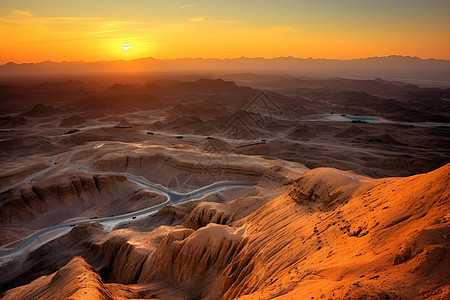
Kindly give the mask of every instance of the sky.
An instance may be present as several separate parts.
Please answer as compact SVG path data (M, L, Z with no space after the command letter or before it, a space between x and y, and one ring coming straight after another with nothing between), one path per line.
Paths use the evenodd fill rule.
M16 63L50 61L89 61L131 59L150 57L165 59L193 57L216 58L258 57L270 58L284 56L347 59L394 55L417 56L423 58L433 58L450 59L450 0L444 0L277 0L229 0L225 1L205 0L48 0L0 0L0 64L12 61Z

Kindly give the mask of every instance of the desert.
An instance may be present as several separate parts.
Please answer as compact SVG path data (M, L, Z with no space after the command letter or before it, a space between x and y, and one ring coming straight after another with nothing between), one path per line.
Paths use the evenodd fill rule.
M0 300L327 300L450 300L450 17L450 1L267 0L263 1L172 0L168 1L97 1L16 0L0 2Z
M21 88L3 84L2 91L15 91L3 100L1 198L0 214L1 242L1 282L3 299L43 299L47 298L102 299L248 299L364 298L383 299L422 298L443 299L449 295L449 167L448 162L450 93L448 89L420 87L410 84L381 80L329 79L288 79L273 75L262 84L258 74L230 74L222 78L166 79L131 83L75 81L35 83ZM110 103L105 110L101 102Z

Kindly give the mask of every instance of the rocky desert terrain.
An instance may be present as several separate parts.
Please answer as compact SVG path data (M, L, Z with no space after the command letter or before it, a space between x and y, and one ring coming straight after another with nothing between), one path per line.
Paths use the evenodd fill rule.
M39 80L6 81L0 85L0 262L0 298L5 299L449 299L450 290L450 88L424 87L398 81L350 79L342 78L316 79L284 75L240 73L223 74L98 77Z

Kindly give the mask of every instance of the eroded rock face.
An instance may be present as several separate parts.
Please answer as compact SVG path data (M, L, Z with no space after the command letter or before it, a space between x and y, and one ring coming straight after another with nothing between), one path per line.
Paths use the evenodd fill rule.
M196 230L200 228L205 226L210 223L214 223L224 225L228 225L232 220L232 215L225 210L221 205L217 203L213 203L203 202L196 206L194 210L185 218L183 222L183 226Z
M144 249L138 249L128 242L126 238L118 237L114 237L99 244L92 244L85 252L86 260L90 262L98 270L102 277L107 282L115 282L125 284L131 284L136 283L139 277L143 264L146 259L149 252Z
M184 158L173 155L161 153L138 155L133 153L132 155L126 155L118 157L107 155L95 161L93 165L94 169L117 172L126 172L139 170L143 169L146 176L158 181L167 186L172 178L178 176L184 172L194 175L191 179L198 178L202 178L214 175L213 179L209 184L219 179L224 180L228 178L234 178L239 181L253 181L258 179L264 175L264 169L255 167L248 167L244 168L217 157L213 157L203 162L198 160L202 158L192 157ZM275 179L279 181L284 181L283 176L279 176Z
M242 219L231 221L223 221L226 212L236 212L236 205L247 206L249 202L236 200L231 204L201 203L187 215L184 221L186 226L160 226L149 231L128 228L114 231L89 246L83 255L102 277L103 282L114 282L110 287L126 284L132 298L150 297L154 290L179 293L179 298L234 299L240 298L269 299L278 297L283 299L336 298L403 299L418 298L446 299L450 294L448 269L450 265L449 217L450 191L447 184L450 174L449 165L430 173L405 178L369 179L354 180L348 173L334 170L322 170L298 180L303 184L297 188L310 188L313 196L298 202L292 191L281 194ZM185 215L173 207L161 210L160 214ZM318 201L327 209L317 209L310 204ZM342 192L335 198L328 198L337 191ZM143 289L137 292L132 291L136 286ZM228 223L228 225L218 224L212 221Z
M201 228L195 232L191 229L182 229L172 232L165 238L161 242L159 246L153 254L148 258L143 267L139 283L144 283L149 282L154 279L163 278L169 276L183 282L194 280L204 275L220 274L222 270L226 267L230 259L235 253L242 238L244 229L237 230L228 226L214 224L210 224L205 227Z
M120 185L127 181L125 177L120 175L104 174L99 175L72 175L67 178L63 178L41 182L26 184L14 190L10 196L4 201L0 207L0 224L15 224L29 221L38 215L64 206L68 206L77 203L89 202L93 199L99 198L103 193L111 194L117 191Z
M149 244L138 243L139 246L130 242L124 237L113 237L101 243L94 243L85 251L84 256L98 271L106 282L115 282L125 284L137 283L142 284L150 283L155 280L160 281L175 280L181 284L194 281L205 276L219 275L238 250L245 228L239 230L225 225L210 224L196 231L179 226L170 229L154 248Z
M113 295L105 286L96 271L80 257L74 257L68 264L56 272L48 276L43 276L25 286L19 287L8 291L2 299L8 300L25 299L98 299L105 300L114 299Z
M50 274L55 272L69 262L72 257L80 255L93 237L103 234L103 226L99 223L84 223L72 228L70 232L50 242L45 244L28 254L25 261L13 260L0 266L0 291L6 288L10 289L27 283L41 276Z
M248 243L248 239L244 239L239 246L239 252L230 262L230 263L224 271L222 275L223 275L222 284L222 292L225 299L231 299L240 294L248 294L253 287L246 283L241 283L245 278L249 276L254 269L255 265L253 259L256 254L256 252L254 248L249 247Z
M370 179L347 172L329 168L318 168L310 171L295 181L289 195L293 200L300 204L315 203L313 202L322 204L324 208L331 208L337 204L341 204L350 198L353 194L365 181L369 181Z
M223 180L229 180L241 182L259 182L267 186L279 186L291 181L309 169L297 163L281 161L271 161L255 156L248 157L236 154L223 155L223 153L210 152L206 150L200 152L189 148L184 149L164 147L131 148L127 149L120 145L109 143L107 147L118 147L116 152L106 152L102 147L97 150L95 161L89 167L99 170L117 172L134 172L164 186L179 188L177 182L181 181L190 186L202 186ZM175 183L174 178L179 178Z
M334 201L332 206L322 210L312 210L310 203L339 199L327 197L337 189L344 187L342 195L346 192L346 183L334 186L336 171L323 171L321 176L309 181L307 175L299 181L307 197L299 202L298 193L291 192L272 201L248 217L244 222L249 226L246 233L248 240L233 257L223 273L222 292L224 299L233 299L249 295L253 298L283 297L287 299L303 299L310 296L341 299L356 298L370 298L409 299L425 295L439 299L448 297L450 293L448 269L450 265L449 217L450 193L448 186L450 164L430 173L404 178L390 178L373 181L367 186L361 184L356 191L349 186L350 197L343 201ZM412 281L415 286L408 286Z

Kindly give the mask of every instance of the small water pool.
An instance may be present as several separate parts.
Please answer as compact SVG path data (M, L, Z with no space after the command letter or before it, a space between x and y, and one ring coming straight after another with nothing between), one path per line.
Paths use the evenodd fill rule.
M366 121L382 121L378 118L374 117L372 117L356 116L344 115L344 117L351 120Z

